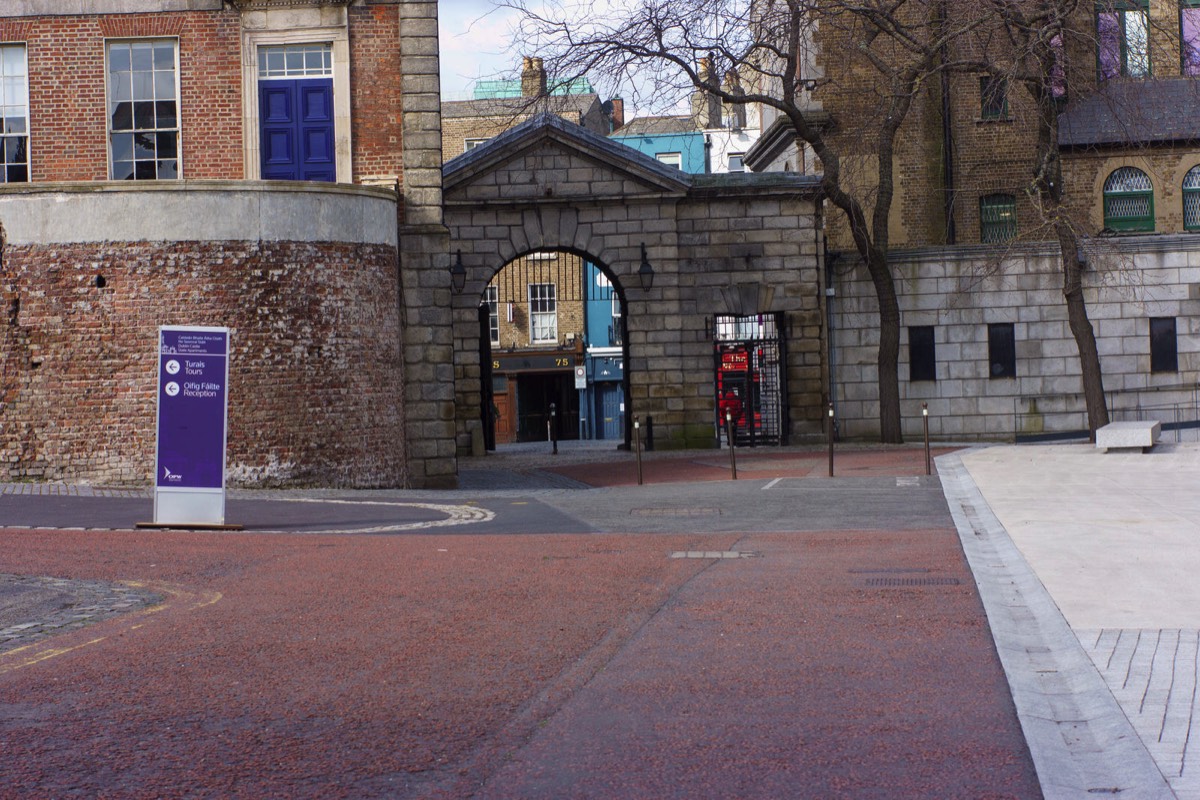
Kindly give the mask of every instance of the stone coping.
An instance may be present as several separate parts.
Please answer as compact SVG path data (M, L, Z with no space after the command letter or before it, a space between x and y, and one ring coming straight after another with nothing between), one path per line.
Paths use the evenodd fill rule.
M37 183L0 188L0 218L10 245L51 246L65 244L122 241L259 241L341 242L397 246L396 193L388 188L314 182L266 181L184 180L135 182L116 181Z
M175 180L118 181L114 180L82 181L49 181L0 184L0 198L13 195L97 193L192 192L237 192L325 194L339 194L374 197L394 201L397 193L390 187L316 181L213 179L182 179Z

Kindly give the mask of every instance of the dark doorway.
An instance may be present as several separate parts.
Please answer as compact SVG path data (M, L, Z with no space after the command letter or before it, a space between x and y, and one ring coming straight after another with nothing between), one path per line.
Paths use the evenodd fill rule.
M578 393L574 386L574 371L568 372L517 375L518 426L517 441L543 441L549 438L548 423L551 419L551 404L555 405L554 423L558 440L578 439L579 425L579 406Z

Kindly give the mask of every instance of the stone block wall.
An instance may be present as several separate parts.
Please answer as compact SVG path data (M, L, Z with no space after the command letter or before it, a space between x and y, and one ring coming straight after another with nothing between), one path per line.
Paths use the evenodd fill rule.
M926 248L893 254L901 307L900 393L905 436L914 440L922 430L921 405L928 402L931 436L953 440L1009 440L1019 435L1086 429L1078 354L1067 320L1057 248L1048 245L1028 246L997 263L995 252L982 247ZM1186 236L1144 236L1113 239L1092 251L1085 277L1085 296L1098 343L1110 411L1115 419L1128 418L1151 407L1196 406L1195 388L1200 374L1200 239ZM839 264L833 304L833 384L841 435L853 439L878 437L877 368L877 306L866 269ZM1174 316L1177 328L1178 372L1150 372L1149 318ZM908 327L934 326L937 381L909 381ZM1016 349L1016 378L994 378L989 375L988 323L1013 323Z
M570 250L602 266L624 295L628 336L625 369L631 391L627 415L654 419L655 445L664 448L715 446L716 442L712 315L784 312L791 437L796 440L820 431L826 377L822 328L822 244L814 180L791 176L726 175L703 180L684 175L630 149L543 118L511 132L447 167L446 212L452 251L461 249L467 276L465 290L453 297L458 452L468 452L480 415L477 307L484 288L502 266L530 250ZM653 286L644 290L638 277L643 245L654 273Z
M789 408L790 440L794 443L820 435L826 386L822 278L822 237L817 225L818 215L811 199L793 194L727 189L717 192L696 191L678 207L678 261L675 277L681 326L679 341L681 358L676 369L688 377L685 399L668 399L667 410L678 425L707 425L711 437L715 395L711 320L716 313L747 315L776 311L783 311L787 361L785 367Z

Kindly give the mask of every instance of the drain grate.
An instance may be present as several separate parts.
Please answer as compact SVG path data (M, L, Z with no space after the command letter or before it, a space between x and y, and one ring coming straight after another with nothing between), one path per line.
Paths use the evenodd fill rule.
M670 554L670 558L675 559L735 559L756 557L757 553L736 551L675 551Z
M700 507L694 508L637 508L631 509L630 514L634 516L663 517L686 517L709 516L720 516L722 511L718 508Z
M893 567L891 568L860 568L847 570L851 574L906 574L927 573L931 570L927 568L901 568Z
M864 586L878 588L937 586L956 586L961 584L960 579L948 577L881 577L877 578L867 578L864 582Z

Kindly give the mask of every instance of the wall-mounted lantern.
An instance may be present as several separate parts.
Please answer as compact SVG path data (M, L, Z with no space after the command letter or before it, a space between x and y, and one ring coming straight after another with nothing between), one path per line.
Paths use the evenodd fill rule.
M654 271L648 260L646 247L643 241L641 245L641 263L638 271L638 275L642 289L647 292L652 288L654 279Z
M464 289L466 281L466 271L461 258L461 250L456 251L456 258L449 271L453 290L455 293L459 293Z

